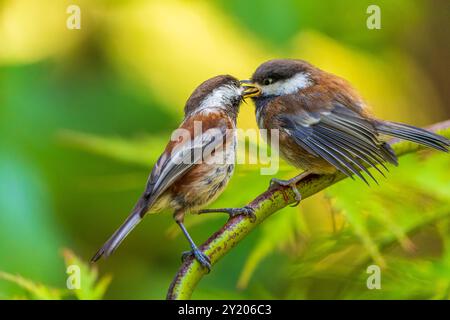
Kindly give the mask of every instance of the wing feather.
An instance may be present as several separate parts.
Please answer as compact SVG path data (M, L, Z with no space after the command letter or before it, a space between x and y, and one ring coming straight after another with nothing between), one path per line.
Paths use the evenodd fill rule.
M224 141L226 133L226 127L224 127L219 129L209 130L199 136L194 138L194 140L180 147L166 158L157 175L151 175L148 184L151 188L148 188L149 200L150 203L155 200L175 182L179 178L195 165L199 163L203 160L204 151L207 149L213 149Z
M314 155L321 157L347 176L355 175L368 184L368 182L361 172L365 172L372 180L378 183L374 176L370 172L366 167L373 167L384 176L383 171L377 167L378 164L387 170L384 162L388 162L396 164L397 160L391 149L383 142L379 140L377 131L373 123L355 112L337 103L332 110L327 110L321 113L316 111L311 117L304 116L305 110L292 114L283 114L278 116L282 125L282 128L303 148ZM305 119L311 119L312 116L316 121L305 121Z

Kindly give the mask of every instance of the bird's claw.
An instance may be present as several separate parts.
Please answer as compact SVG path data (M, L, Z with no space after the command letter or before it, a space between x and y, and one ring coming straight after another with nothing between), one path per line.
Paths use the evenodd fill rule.
M209 257L198 248L196 247L191 250L192 251L187 251L182 253L182 259L183 263L187 258L194 257L201 265L207 269L208 273L210 272L211 268L211 262Z
M231 218L240 215L248 216L249 217L251 222L255 222L256 221L256 217L255 210L249 206L245 206L241 208L231 208L229 212L228 213L230 217Z
M296 185L296 182L288 180L282 180L274 178L272 180L271 178L269 189L272 189L277 186L277 185L290 187L291 189L294 193L296 202L292 205L291 206L291 207L295 207L296 206L301 202L302 198L301 194L298 189Z
M228 214L230 218L240 215L248 216L253 223L256 219L256 216L254 212L255 210L249 206L245 206L241 208L230 208L210 209L204 209L197 212L200 214L216 212L223 212Z

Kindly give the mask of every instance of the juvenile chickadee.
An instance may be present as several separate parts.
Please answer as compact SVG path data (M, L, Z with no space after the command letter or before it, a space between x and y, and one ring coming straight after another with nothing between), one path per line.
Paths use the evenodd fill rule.
M246 207L235 209L227 208L221 209L199 210L214 200L222 193L234 171L236 139L236 118L239 110L239 106L246 94L237 79L228 75L221 75L210 79L204 82L195 90L187 101L184 109L185 113L185 118L155 165L148 179L145 190L127 219L95 255L92 259L93 263L102 257L111 255L124 239L143 218L148 213L154 213L168 208L174 211L173 217L189 242L192 251L183 254L183 258L192 254L205 268L210 269L210 259L198 249L183 224L185 213L227 212L231 216L238 214L252 214L252 210Z
M350 177L354 174L367 183L360 169L377 182L365 166L373 167L383 174L376 164L386 168L383 161L398 165L397 158L390 146L382 140L382 135L394 136L446 152L450 145L450 140L444 137L410 125L376 119L371 114L360 95L346 80L317 68L306 61L284 59L267 61L258 67L250 80L240 81L252 91L252 98L256 107L256 117L259 127L265 129L278 129L280 154L287 162L306 171L289 180L272 179L271 183L291 187L296 196L297 204L301 199L301 195L296 187L296 183L309 174L333 174L338 170Z

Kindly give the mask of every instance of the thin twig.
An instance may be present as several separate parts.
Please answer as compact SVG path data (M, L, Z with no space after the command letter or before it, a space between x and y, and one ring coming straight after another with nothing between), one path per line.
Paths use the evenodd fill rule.
M249 217L241 216L234 217L227 221L225 225L218 231L211 236L200 248L204 253L208 255L213 265L226 254L270 215L291 204L296 202L294 194L290 188L280 186L274 189L266 191L253 200L249 205L254 210L256 217L255 221L251 222ZM175 300L189 299L198 283L207 272L195 259L187 258L183 263L174 278L169 288L166 299ZM343 174L339 173L335 175L308 175L297 184L298 189L302 195L303 199L307 198L345 178ZM394 139L389 142L398 156L418 151L423 147L413 143ZM450 138L450 120L448 120L429 127L429 130Z

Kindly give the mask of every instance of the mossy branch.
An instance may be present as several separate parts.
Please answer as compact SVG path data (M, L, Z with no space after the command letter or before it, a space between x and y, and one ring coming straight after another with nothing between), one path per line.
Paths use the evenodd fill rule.
M242 216L237 216L227 221L225 225L218 231L211 236L205 243L200 246L200 249L209 256L212 266L225 255L254 229L268 217L279 210L295 202L294 195L291 189L281 186L272 190L264 192L252 201L249 206L255 210L256 220L251 223L250 218ZM198 283L207 272L195 259L189 258L182 265L178 271L169 288L167 295L167 299L174 300L190 299L195 288ZM307 198L345 178L344 174L338 174L334 175L309 175L302 180L297 185L298 189L302 195L303 199ZM423 148L416 144L396 139L394 139L389 142L398 156L415 152ZM450 138L450 120L428 127L429 130Z

